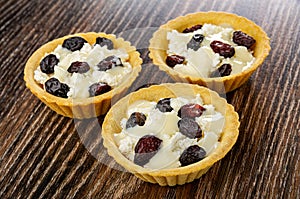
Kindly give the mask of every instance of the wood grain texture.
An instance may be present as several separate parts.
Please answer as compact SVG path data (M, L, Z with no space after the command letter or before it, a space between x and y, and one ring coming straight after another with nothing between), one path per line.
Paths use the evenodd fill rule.
M121 1L115 0L106 1L102 0L47 0L12 0L8 1L0 0L0 145L0 198L212 198L300 198L300 192L300 126L299 122L300 114L300 22L300 4L298 0L283 1L277 0L263 1L255 0L251 1L241 0L224 1L194 0L185 1L161 0L125 0ZM142 73L128 92L132 91L147 83L174 82L169 76L155 67L148 56L148 42L157 27L178 16L193 12L210 10L231 12L251 19L263 28L271 39L271 53L264 63L243 86L227 95L227 101L233 105L240 116L241 125L238 141L226 157L217 163L200 179L186 185L173 187L162 187L144 182L125 171L110 158L102 145L101 128L103 117L84 120L74 120L60 116L48 108L27 90L23 79L23 71L26 61L37 48L50 40L72 33L94 31L113 33L123 37L138 48L144 61Z

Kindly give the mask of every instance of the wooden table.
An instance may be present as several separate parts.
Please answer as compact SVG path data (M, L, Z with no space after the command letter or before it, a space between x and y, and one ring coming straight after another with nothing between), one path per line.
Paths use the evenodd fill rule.
M260 1L234 0L230 1L218 0L187 1L177 0L125 0L121 1L113 0L46 0L0 0L0 7L0 73L0 93L1 99L0 120L0 198L300 198L300 149L299 145L300 127L299 121L300 113L300 2L296 0L283 1L278 0ZM226 157L217 163L200 179L182 186L164 187L144 182L125 171L108 156L102 145L101 128L103 117L78 121L58 115L43 104L25 86L23 79L23 70L28 57L41 45L53 39L73 33L91 31L113 33L130 41L138 48L144 60L143 69L141 75L132 86L131 91L146 83L174 82L168 75L154 67L148 56L148 42L154 29L171 19L188 13L210 10L232 12L250 19L262 27L271 39L272 50L264 63L243 86L232 92L227 94L227 101L233 105L240 116L240 134L236 144Z

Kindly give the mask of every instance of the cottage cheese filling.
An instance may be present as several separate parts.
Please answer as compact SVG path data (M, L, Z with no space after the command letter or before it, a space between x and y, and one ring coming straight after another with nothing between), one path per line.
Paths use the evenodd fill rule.
M169 41L167 53L169 55L179 55L185 57L186 62L182 64L177 64L173 69L178 72L184 75L188 75L194 77L204 77L206 78L210 76L210 74L223 64L231 64L232 68L232 72L229 74L231 75L239 73L247 69L254 63L255 59L252 54L253 53L243 46L239 46L232 41L232 35L235 30L230 27L226 26L220 26L209 24L204 24L202 28L190 33L180 33L175 30L167 33L167 38ZM210 46L210 42L217 40L230 45L235 48L235 53L233 57L227 58L223 57L213 51ZM205 37L198 50L187 49L187 44L192 38L196 34L201 34Z
M89 86L95 83L101 82L105 82L113 88L119 85L123 81L125 76L129 74L132 70L130 63L126 61L129 57L128 53L123 49L114 49L110 50L105 46L101 47L99 44L91 45L89 43L85 43L83 47L79 50L73 52L67 49L62 47L62 45L57 46L55 50L50 54L54 54L59 60L59 62L54 68L54 74L49 74L43 73L39 66L34 72L34 79L39 83L43 85L49 79L53 77L57 78L61 82L66 84L71 88L67 94L68 98L85 98L89 97L89 91L88 93ZM123 67L114 67L106 71L98 71L97 65L99 62L107 57L113 55L118 57L122 60ZM76 61L87 62L91 69L87 72L82 74L78 73L69 73L67 70L71 64L71 63ZM44 57L48 55L47 53Z
M155 109L157 103L143 100L138 101L129 106L127 113L127 118L122 118L121 123L122 131L114 135L115 136L115 140L119 149L129 160L133 161L135 152L134 149L136 144L140 138L146 135L154 135L162 140L162 145L158 151L144 167L157 170L157 169L176 168L181 166L179 159L184 150L193 145L197 145L201 147L205 150L207 155L211 154L218 145L220 136L222 132L225 120L223 115L215 110L214 105L203 105L202 100L198 94L195 98L182 98L184 97L171 98L170 104L173 109L171 112L162 112L156 108ZM206 109L200 117L196 117L195 120L198 123L202 130L202 137L198 138L192 139L182 134L179 130L177 123L181 118L177 116L178 111L183 105L193 103L201 105ZM128 119L133 112L140 112L146 115L147 118L143 126L136 126L126 129L126 123Z

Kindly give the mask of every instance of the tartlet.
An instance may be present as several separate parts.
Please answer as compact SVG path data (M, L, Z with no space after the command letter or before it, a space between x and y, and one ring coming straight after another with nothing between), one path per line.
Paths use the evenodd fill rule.
M179 17L169 21L163 25L154 33L149 46L150 53L149 55L155 65L157 65L160 69L164 71L177 81L182 82L194 83L205 86L222 93L231 91L239 87L248 80L251 75L263 62L269 53L270 49L270 42L266 33L257 25L253 22L243 17L234 14L222 12L215 12L212 11L208 12L202 12L194 13ZM235 30L240 31L249 35L257 41L252 47L253 55L255 59L252 65L240 73L222 77L208 78L210 77L195 77L177 72L166 64L167 53L169 41L167 39L167 33L173 30L180 32L197 25L202 25L205 24L211 24L225 27L229 26Z
M134 46L131 46L130 42L126 41L122 38L118 38L112 34L90 32L86 33L80 33L72 35L68 35L54 40L47 43L34 52L27 62L24 71L24 78L26 85L30 90L36 96L49 107L57 113L72 118L90 118L105 114L111 106L111 101L113 97L117 97L124 93L127 90L138 75L141 70L142 59ZM64 41L71 38L75 38L76 37L83 38L89 45L94 45L98 37L107 39L111 41L115 49L123 49L128 55L127 61L128 61L132 68L130 74L125 77L120 84L109 91L99 95L85 98L64 98L53 95L46 91L41 84L36 81L34 77L35 76L35 72L40 65L41 61L47 54L51 54L59 45L65 45ZM70 45L73 45L71 41Z
M146 88L141 89L126 96L111 107L106 116L102 128L102 135L104 142L104 146L108 149L108 154L114 158L116 162L133 174L145 181L153 183L157 183L162 186L167 186L181 185L192 181L201 177L215 163L224 157L233 146L237 139L239 131L239 118L233 107L229 104L215 92L207 88L197 85L183 83L167 84L156 85ZM189 165L176 168L158 169L151 169L142 167L130 160L122 154L118 147L115 137L115 134L122 132L121 119L127 117L127 108L134 103L140 100L145 100L158 102L161 98L172 98L180 96L186 97L187 96L196 97L195 96L200 95L204 104L210 104L214 106L216 110L225 116L225 122L219 139L219 143L212 153L200 161Z

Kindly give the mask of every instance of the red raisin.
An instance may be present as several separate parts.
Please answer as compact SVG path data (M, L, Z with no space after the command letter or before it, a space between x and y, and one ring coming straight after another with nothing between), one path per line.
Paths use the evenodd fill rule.
M198 138L202 137L202 131L200 127L196 121L195 122L193 118L187 118L187 117L178 121L178 124L179 132L191 139Z
M156 106L156 108L157 108L162 112L170 112L174 109L170 106L170 98L166 98L159 100Z
M58 79L54 78L49 78L45 83L45 90L49 93L58 97L67 98L68 98L67 93L68 93L70 89L68 85L60 82Z
M187 104L181 107L178 112L178 116L182 118L189 117L189 118L193 118L201 116L203 112L203 111L207 110L205 108L198 104L190 103L191 104Z
M174 66L178 64L182 64L185 60L186 59L182 56L178 55L169 55L171 56L167 56L166 63L168 66L173 68Z
M67 70L69 73L81 73L79 74L85 73L90 70L90 67L88 63L87 62L83 62L75 61L77 62L72 62L70 66Z
M156 154L159 149L162 142L162 140L152 135L147 135L140 138L135 147L134 152L135 150L134 163L138 165L143 166L149 162L152 157Z
M182 32L185 33L193 32L197 30L202 28L202 25L198 24L199 25L195 25L189 28L184 29Z
M64 41L62 45L62 47L66 48L71 51L73 52L74 51L79 50L83 47L84 43L87 43L87 41L81 37L74 36L76 37L71 37L65 40Z
M142 113L138 112L133 112L135 113L132 113L126 123L126 128L131 128L137 125L139 126L143 126L144 125L146 120L146 116Z
M97 64L98 70L101 71L105 71L117 66L123 66L123 65L120 58L117 57L113 55L114 56L111 56L107 57Z
M226 57L224 58L229 58L233 56L234 56L235 52L234 46L233 48L231 45L224 43L220 41L216 41L216 40L212 42L211 42L210 46L214 52L220 54L220 55Z
M49 74L54 73L54 68L59 62L58 58L53 54L50 54L45 57L44 57L40 63L40 68L43 73Z
M252 45L256 42L254 38L241 31L235 31L233 34L233 42L240 46L244 46L248 49L252 47Z
M97 96L105 93L110 91L111 89L111 85L110 87L107 83L103 82L98 82L100 83L96 83L92 84L89 88L89 91L90 97Z
M106 46L108 47L106 48L110 50L114 48L113 43L110 39L102 37L97 37L96 40L96 44L99 44L101 47Z
M206 151L204 149L197 145L193 145L184 150L179 159L181 166L185 166L198 162L203 159L204 159L206 155Z
M210 77L214 78L215 77L222 77L230 75L232 71L232 66L229 64L224 64L222 65L216 70L211 73Z
M197 51L200 47L200 43L201 44L204 38L205 37L201 34L195 34L192 38L188 43L187 45L187 49L190 49L188 48L195 50L193 51Z

